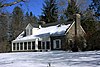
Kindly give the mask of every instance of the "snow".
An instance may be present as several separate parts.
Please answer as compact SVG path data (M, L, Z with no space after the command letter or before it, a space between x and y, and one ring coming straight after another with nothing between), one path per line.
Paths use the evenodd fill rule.
M100 67L100 51L96 51L80 52L73 52L57 51L51 51L49 52L24 52L8 53L0 53L0 67L48 67L49 63L51 66L52 67Z
M21 33L19 36L13 41L14 43L15 41L21 41L21 40L32 40L32 39L35 39L41 37L41 34L43 37L47 37L47 34L49 37L50 35L64 35L65 31L69 28L70 24L67 25L62 25L58 27L58 25L55 26L49 26L49 27L42 28L42 27L40 29L37 29L37 31L32 35L24 37L21 36L24 32ZM33 31L34 32L34 30ZM49 35L48 34L49 34Z
M65 34L62 32L64 32L68 29L66 28L69 28L70 24L66 25L61 25L59 28L58 25L54 26L47 27L39 29L37 33L35 34L38 35L48 33L50 33L50 35L57 33L61 34Z
M22 41L25 40L23 41L28 40L33 40L37 38L39 38L34 36L35 35L29 35L31 36L21 37L23 38L13 40L13 42L20 41Z
M23 36L25 32L24 31L15 39L19 39L24 37Z

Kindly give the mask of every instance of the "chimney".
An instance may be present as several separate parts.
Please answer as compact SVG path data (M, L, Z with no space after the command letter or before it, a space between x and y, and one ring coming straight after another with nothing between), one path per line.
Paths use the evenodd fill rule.
M77 38L78 34L78 30L80 23L80 18L81 20L80 16L81 18L80 14L76 14L75 17L75 35Z
M75 18L76 16L75 21L77 25L82 24L80 23L81 15L80 14L76 14Z

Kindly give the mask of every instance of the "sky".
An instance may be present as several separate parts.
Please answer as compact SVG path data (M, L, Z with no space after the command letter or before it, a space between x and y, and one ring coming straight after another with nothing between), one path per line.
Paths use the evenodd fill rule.
M42 14L42 10L41 10L43 6L44 0L28 0L28 1L24 3L25 2L21 2L12 6L5 7L4 10L6 12L12 13L13 10L15 6L20 6L22 9L25 15L26 12L32 12L33 14L34 15L38 17L38 16ZM17 0L6 0L7 2L5 3L10 3L15 1ZM86 0L88 4L90 4L90 0ZM60 0L58 0L58 1L59 1Z
M41 11L44 1L45 0L30 0L28 1L24 3L25 2L18 3L18 4L6 7L4 9L5 12L10 12L11 14L15 6L17 6L21 7L24 13L24 15L27 11L30 12L32 11L33 15L37 16L41 15L42 11L42 9ZM17 0L7 0L8 2L8 3L16 1Z

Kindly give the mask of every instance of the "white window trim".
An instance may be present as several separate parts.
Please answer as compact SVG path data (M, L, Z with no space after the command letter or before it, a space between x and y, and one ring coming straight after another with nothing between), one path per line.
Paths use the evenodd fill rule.
M46 48L46 44L47 46L46 41L42 41L41 40L41 45L42 47L40 48L43 48L42 44L43 46L43 42L44 42L45 49L44 50L48 49Z
M60 49L61 47L61 39L56 39L54 40L53 41L53 45L54 43L53 48L56 49ZM56 43L56 41L59 41L59 48L57 48Z
M26 29L26 35L32 35L32 29Z

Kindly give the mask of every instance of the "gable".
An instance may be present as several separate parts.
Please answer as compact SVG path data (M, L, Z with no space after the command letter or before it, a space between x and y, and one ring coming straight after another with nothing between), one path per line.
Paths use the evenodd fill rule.
M27 36L28 35L32 35L32 28L33 28L31 24L29 23L25 29L27 29L25 31Z
M74 21L66 32L65 34L66 34L68 38L73 38L75 35L75 21ZM84 30L80 24L78 24L77 27L77 36L84 36L86 34Z
M32 29L34 27L29 23L26 27L25 29Z

